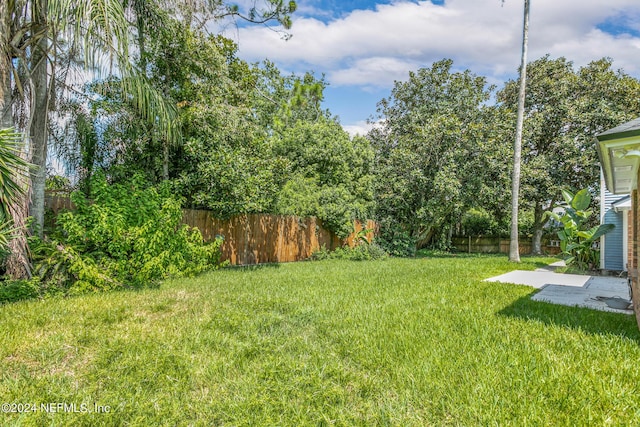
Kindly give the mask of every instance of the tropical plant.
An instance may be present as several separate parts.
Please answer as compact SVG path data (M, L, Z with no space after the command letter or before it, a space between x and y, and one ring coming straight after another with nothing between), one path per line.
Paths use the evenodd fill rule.
M21 186L18 179L19 174L27 172L27 162L19 156L22 140L22 135L11 129L0 129L0 211L7 219L9 216L9 207L24 190Z
M368 245L371 243L368 238L368 234L374 232L374 228L365 228L363 229L355 232L354 235L354 242L358 245Z
M10 207L20 195L24 193L24 189L20 184L20 174L27 174L27 162L22 159L19 154L21 141L21 135L10 129L0 129L0 263L9 253L9 244L15 231L12 225Z
M590 226L589 221L593 211L588 210L591 201L591 197L587 189L583 189L574 194L566 190L561 191L567 205L564 210L564 214L546 211L547 215L561 224L562 228L558 233L561 251L566 257L565 262L580 269L596 269L599 264L599 251L595 246L596 240L616 227L612 224L605 224Z
M8 220L4 215L5 214L0 213L0 265L2 262L10 253L9 248L9 244L14 232L11 221Z

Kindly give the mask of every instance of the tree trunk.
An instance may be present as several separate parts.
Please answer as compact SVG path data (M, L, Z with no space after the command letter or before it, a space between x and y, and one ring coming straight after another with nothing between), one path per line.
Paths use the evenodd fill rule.
M518 100L517 120L516 133L514 145L514 161L512 179L512 207L511 226L510 247L509 260L515 262L520 262L518 234L518 216L519 200L520 178L522 139L524 116L524 106L526 90L526 75L529 14L529 0L524 0L524 7L523 37L522 46L522 53L520 71L520 80Z
M11 50L9 42L11 37L11 15L8 2L0 1L0 128L9 128L14 126L12 111L11 71L12 67L11 60Z
M534 210L534 230L532 240L532 249L531 253L535 255L541 255L542 253L541 241L542 241L544 221L544 211L543 207L536 203Z
M543 235L543 231L542 227L536 227L533 234L532 241L532 252L530 252L534 255L542 255L542 246L541 244Z
M15 126L12 108L12 52L9 42L13 35L11 30L12 18L12 12L9 8L9 2L0 0L0 128L11 128ZM17 236L9 242L9 248L10 254L6 261L6 273L9 278L14 279L26 278L30 276L27 242L24 233L24 222L27 217L28 196L19 194L16 203L8 207L8 211L14 226L18 231ZM27 188L27 183L24 175L17 175L16 180L23 188ZM21 156L27 157L24 151Z
M48 37L42 37L34 48L31 60L31 72L33 97L31 129L29 131L32 147L32 155L31 162L35 166L31 172L32 195L28 213L34 218L34 223L37 233L41 236L44 223L44 198L46 173L48 131L47 119L49 110L48 62ZM47 0L34 0L33 21L38 29L47 27Z

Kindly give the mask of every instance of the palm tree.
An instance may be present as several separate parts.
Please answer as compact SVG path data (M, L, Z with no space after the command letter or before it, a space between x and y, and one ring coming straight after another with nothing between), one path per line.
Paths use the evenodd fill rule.
M14 0L0 2L0 102L1 124L6 127L18 123L28 137L27 146L30 160L34 165L30 172L29 183L31 196L27 214L34 217L35 229L41 232L44 220L44 195L47 159L48 126L47 121L54 102L52 96L54 76L63 50L84 53L83 63L92 67L98 65L105 55L122 76L122 90L128 93L137 107L167 135L171 136L176 108L167 104L136 71L129 60L129 24L119 0ZM28 215L20 208L19 200L13 200L14 221L18 226L19 218ZM12 112L17 104L22 114L18 117L13 117ZM15 251L11 254L26 259L25 254L19 254ZM8 273L12 273L9 266L22 264L9 262ZM11 275L18 276L24 275L24 270ZM26 248L23 235L22 247Z
M47 120L55 102L53 96L54 76L60 64L59 59L69 52L84 54L82 62L89 68L100 68L106 58L110 69L118 70L120 88L142 117L150 123L164 141L177 140L178 131L175 126L176 108L145 78L144 71L136 68L130 58L131 24L127 19L126 9L133 10L137 20L136 24L141 30L144 8L173 3L162 0L0 0L0 125L11 128L16 121L29 137L28 146L33 166L30 177L31 199L28 214L34 218L35 229L41 232L44 219L44 194L46 174L48 131ZM259 10L252 8L247 16L243 16L236 7L226 6L222 1L196 0L182 0L176 5L200 17L209 7L215 18L231 14L260 24L275 19L286 27L290 26L289 14L295 10L295 2L284 2L280 0L263 0L267 7ZM13 117L12 112L15 104L21 104L22 117ZM21 95L13 97L16 92Z
M524 0L524 11L523 34L521 63L518 100L516 133L514 147L514 159L512 177L512 205L510 245L509 260L515 262L520 262L518 234L518 218L519 198L521 159L522 139L524 116L524 107L526 91L526 76L527 56L528 34L529 18L530 0Z

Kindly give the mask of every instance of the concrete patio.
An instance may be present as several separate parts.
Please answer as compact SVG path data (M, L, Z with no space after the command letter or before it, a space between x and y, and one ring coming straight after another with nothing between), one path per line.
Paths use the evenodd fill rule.
M554 273L553 269L563 264L559 263L551 264L548 269L540 269L533 271L525 271L517 270L498 276L487 279L485 281L525 285L540 289L532 298L532 300L552 303L561 305L582 307L618 313L633 314L630 304L631 298L627 278Z

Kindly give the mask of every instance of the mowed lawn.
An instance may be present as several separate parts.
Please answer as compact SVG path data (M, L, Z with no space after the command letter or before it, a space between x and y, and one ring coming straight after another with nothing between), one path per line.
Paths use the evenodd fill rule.
M463 256L358 262L337 260L221 270L192 279L171 280L156 289L92 295L62 300L33 301L0 306L0 403L37 405L37 412L0 414L0 425L175 426L189 425L288 426L311 425L627 425L640 424L640 337L634 317L529 301L533 288L485 282L481 280L517 268L502 256ZM525 258L519 269L532 269L552 260Z

